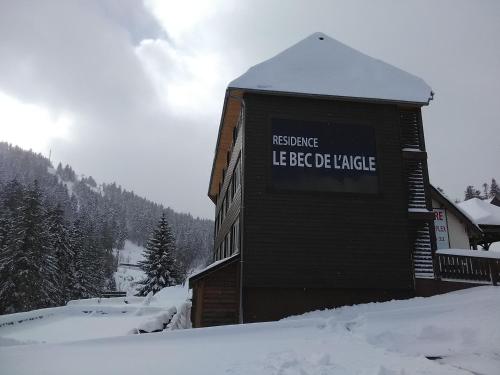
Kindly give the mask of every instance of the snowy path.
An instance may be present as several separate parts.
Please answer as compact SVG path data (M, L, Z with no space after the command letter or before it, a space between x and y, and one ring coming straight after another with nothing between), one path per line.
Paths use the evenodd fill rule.
M371 374L375 375L410 374L475 374L500 375L500 288L486 286L430 298L361 305L311 313L277 322L197 329L145 335L139 335L83 341L61 344L25 345L0 348L0 373L11 374L127 374L302 374ZM425 356L443 356L442 360L430 361Z

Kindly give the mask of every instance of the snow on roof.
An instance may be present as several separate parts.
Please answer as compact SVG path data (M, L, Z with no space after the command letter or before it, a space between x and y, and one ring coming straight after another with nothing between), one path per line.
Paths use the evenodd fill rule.
M373 99L426 104L432 99L432 90L423 80L400 69L381 61L368 56L322 33L317 32L313 34L268 60L252 67L244 74L230 83L228 87L261 91L297 93L355 98Z
M194 271L188 278L190 279L194 278L199 275L223 263L229 262L231 260L239 256L241 254L237 253L234 254L230 256L214 262L202 269Z
M459 202L458 206L469 215L476 224L481 225L500 225L500 207L495 205L491 204L487 201L482 200L478 198L473 198L460 203Z

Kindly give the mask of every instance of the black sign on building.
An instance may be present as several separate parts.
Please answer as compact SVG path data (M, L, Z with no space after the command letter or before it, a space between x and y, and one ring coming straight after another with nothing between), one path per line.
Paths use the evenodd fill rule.
M330 122L295 120L276 118L271 118L271 139L272 157L271 186L277 189L282 189L310 191L366 193L378 193L378 181L377 176L375 130L371 126L352 124L338 124Z
M407 297L415 294L416 279L434 279L432 256L435 249L432 226L433 218L420 110L433 98L430 87L421 79L359 52L321 33L315 33L271 59L253 67L246 73L229 84L225 98L208 193L216 208L214 254L213 264L189 278L193 293L192 321L195 327L276 319L316 309L365 302Z

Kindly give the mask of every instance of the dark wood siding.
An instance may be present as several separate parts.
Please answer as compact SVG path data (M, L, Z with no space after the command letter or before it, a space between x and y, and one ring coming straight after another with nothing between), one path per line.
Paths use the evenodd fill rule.
M254 94L246 94L243 155L243 274L243 287L367 288L409 289L413 288L408 231L407 192L402 163L399 114L397 105L360 103ZM375 195L272 191L268 184L271 164L269 127L271 117L292 118L369 125L374 127L376 135L379 177L379 193Z
M230 230L232 225L238 216L240 211L241 201L241 186L236 192L232 202L229 207L221 224L214 236L214 252L224 239L226 235ZM225 177L222 185L220 198L218 198L216 208L216 221L217 219L217 214L221 209L222 199L227 193L229 187L229 183L235 167L240 157L242 142L242 132L240 131L233 146Z
M239 284L239 262L232 262L231 264L193 282L193 300L191 320L195 328L220 325L235 324L239 322L239 308L240 300L239 295L240 291Z
M245 296L243 304L244 316L244 323L278 320L291 315L296 315L315 310L377 301L380 302L396 299L403 299L410 298L414 296L413 290L404 289L396 290L365 288L360 288L355 290L348 288L271 288L245 288L243 292Z

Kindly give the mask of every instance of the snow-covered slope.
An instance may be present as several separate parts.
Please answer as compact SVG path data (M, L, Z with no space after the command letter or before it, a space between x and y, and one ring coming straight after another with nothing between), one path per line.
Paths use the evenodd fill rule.
M143 259L143 254L144 248L134 243L129 240L125 240L124 244L124 248L120 250L116 250L119 263L136 264Z
M4 373L12 375L21 374L114 374L127 375L148 374L344 374L376 375L427 374L470 374L498 375L500 367L500 328L498 311L500 311L500 287L485 286L434 297L355 306L315 312L277 322L186 330L75 342L70 344L56 344L9 346L0 348L0 365ZM429 361L425 356L442 358Z
M142 270L124 264L137 265L143 258L143 254L144 248L126 239L123 249L114 251L118 259L118 268L114 275L117 290L127 292L128 295L132 295L136 294L137 290L136 282L140 280L145 276Z

